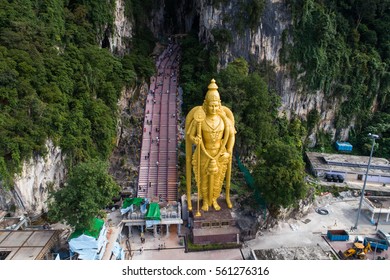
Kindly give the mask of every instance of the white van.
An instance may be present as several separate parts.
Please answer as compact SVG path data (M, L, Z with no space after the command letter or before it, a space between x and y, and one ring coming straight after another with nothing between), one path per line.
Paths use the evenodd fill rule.
M362 243L363 245L364 241L364 237L359 235L355 237L354 243Z

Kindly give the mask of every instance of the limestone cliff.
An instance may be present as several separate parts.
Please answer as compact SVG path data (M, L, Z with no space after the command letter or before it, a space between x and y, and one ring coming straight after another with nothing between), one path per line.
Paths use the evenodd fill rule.
M118 102L119 118L117 128L117 139L116 146L110 158L110 173L121 187L124 192L135 195L136 191L136 179L138 175L138 167L140 158L140 149L142 137L142 130L146 95L148 90L147 84L143 83L138 87L131 89L124 89Z
M29 160L24 162L21 173L15 176L14 183L14 187L10 190L1 190L0 197L0 208L10 210L14 210L18 214L26 213L30 216L37 216L47 211L47 202L49 191L52 190L58 189L63 182L66 172L64 161L64 156L59 148L54 145L49 139L46 144L47 154L44 156L37 156Z
M125 13L125 0L116 0L115 5L114 23L113 34L108 38L111 52L116 53L122 56L127 50L129 40L132 38L133 24L132 20L127 17Z
M234 0L226 1L218 1L224 3L217 5L211 3L213 2L206 0L197 1L197 11L199 15L199 38L202 42L207 43L215 41L212 32L215 29L223 29L231 32L232 40L222 50L220 56L220 67L224 67L230 62L239 57L243 57L247 59L254 59L260 62L268 62L275 72L276 78L276 88L281 98L282 103L279 109L280 113L284 113L289 117L296 115L304 119L311 110L317 110L320 115L320 120L316 128L327 132L335 137L336 133L333 123L340 100L326 100L323 92L319 91L313 94L304 93L297 85L296 81L291 78L288 71L285 66L281 64L279 53L283 45L282 39L283 31L290 28L292 23L290 11L283 0L266 0L264 10L259 22L256 28L239 28L236 21L231 19L240 16L239 12L239 6L243 1ZM347 137L349 127L338 132L337 138L344 139ZM309 139L312 145L315 144L315 129Z
M231 36L231 40L225 44L219 45L219 68L223 68L236 58L241 57L259 62L266 63L275 76L275 87L281 99L281 106L278 111L289 118L296 116L306 120L309 112L316 110L320 115L319 121L309 136L309 145L314 145L316 141L316 132L320 130L331 134L334 139L346 140L349 130L354 125L353 120L347 128L336 132L334 125L335 116L343 100L338 100L339 97L326 98L322 90L314 93L306 93L291 76L286 66L280 62L280 52L283 46L283 32L290 29L292 25L291 12L287 5L285 0L264 0L264 9L257 21L251 26L240 24L247 15L243 8L246 4L251 9L252 2L248 0L196 0L173 1L159 0L150 12L150 20L147 24L156 38L161 39L165 36L177 33L187 33L194 30L198 31L199 40L205 44L212 43L217 41L213 34L214 30L222 30L228 32ZM291 41L291 37L286 39Z
M181 33L187 33L194 29L198 29L198 24L197 19L199 16L199 12L196 7L198 1L188 0L180 1L176 1L158 0L153 8L150 12L150 21L145 23L150 29L155 37L159 39L164 39L164 36Z

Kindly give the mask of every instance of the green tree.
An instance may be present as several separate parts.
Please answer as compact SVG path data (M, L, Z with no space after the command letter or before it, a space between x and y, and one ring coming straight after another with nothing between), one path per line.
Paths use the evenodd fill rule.
M390 114L383 112L378 112L369 117L361 124L362 128L351 131L350 136L350 142L356 147L365 155L369 155L371 150L372 140L368 135L368 133L371 133L377 134L381 137L376 141L376 146L374 152L376 157L390 158ZM361 130L361 134L357 132Z
M272 122L277 116L276 106L278 97L271 91L269 91L266 83L262 77L257 72L249 73L249 67L247 62L242 58L238 58L231 63L224 69L220 73L217 79L219 90L223 104L231 108L235 116L237 131L236 141L239 154L249 155L271 139L275 139L276 131Z
M292 206L299 199L303 198L306 192L306 187L304 181L304 171L305 165L301 155L300 150L293 146L285 143L277 139L276 141L269 143L262 151L259 156L261 158L255 168L253 174L254 180L272 215L277 216L278 210L281 206L286 207Z
M86 162L81 163L74 167L67 181L66 186L51 194L51 200L49 204L49 217L53 220L64 221L76 229L82 229L80 230L90 229L92 219L95 217L100 217L104 216L103 208L107 206L118 193L120 189L108 172L108 163L95 159Z

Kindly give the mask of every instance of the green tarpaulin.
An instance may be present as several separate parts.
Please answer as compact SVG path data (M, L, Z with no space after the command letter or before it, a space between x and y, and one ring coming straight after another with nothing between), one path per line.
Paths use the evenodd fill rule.
M158 203L154 203L154 202L149 204L148 211L145 217L145 219L152 220L160 220L160 209Z
M143 200L143 198L127 198L123 201L122 208L124 209L134 204L135 205L140 206Z
M101 230L104 224L104 222L102 219L94 218L92 222L92 225L90 229L84 230L78 229L76 230L70 235L69 240L76 238L82 235L83 234L96 238L98 238Z

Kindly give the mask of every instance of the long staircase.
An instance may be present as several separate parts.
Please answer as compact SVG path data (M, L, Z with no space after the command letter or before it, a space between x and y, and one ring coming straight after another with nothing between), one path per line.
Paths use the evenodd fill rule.
M177 201L177 191L178 187L177 180L177 152L178 134L177 121L178 87L179 46L175 44L170 44L159 57L157 61L157 75L151 78L150 87L146 101L140 163L139 168L138 191L138 197L153 199L157 199L160 201Z

